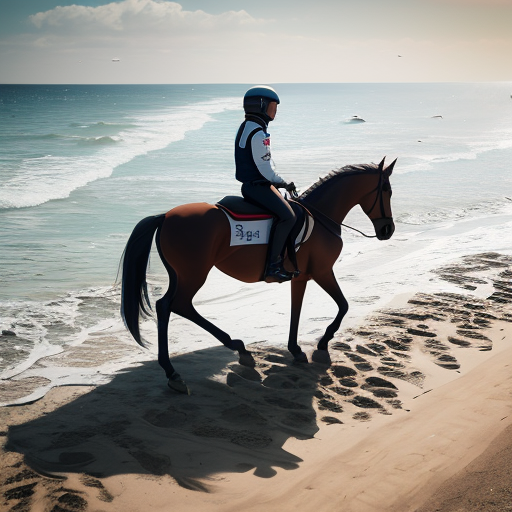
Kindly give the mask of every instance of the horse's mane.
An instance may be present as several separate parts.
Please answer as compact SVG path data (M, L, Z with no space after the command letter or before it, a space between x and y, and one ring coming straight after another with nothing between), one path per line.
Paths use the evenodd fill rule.
M355 164L347 165L341 168L333 170L328 174L321 178L302 193L300 194L299 199L304 199L311 196L316 191L320 190L323 186L329 183L331 185L339 179L356 174L367 173L373 174L379 172L379 165L374 163L369 164Z

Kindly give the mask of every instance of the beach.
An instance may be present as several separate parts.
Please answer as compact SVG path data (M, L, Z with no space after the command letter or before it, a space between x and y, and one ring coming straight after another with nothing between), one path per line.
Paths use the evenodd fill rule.
M171 392L156 361L146 361L117 372L110 382L97 386L56 386L34 403L1 408L0 510L183 511L323 511L370 512L399 511L431 512L506 511L512 508L511 460L512 438L512 256L491 252L471 255L436 270L437 277L453 287L451 292L431 290L398 295L355 326L341 331L330 344L331 367L317 364L293 365L288 352L268 341L248 345L257 362L255 369L241 367L231 351L216 346L172 356L190 389L190 395ZM0 390L4 396L32 383L6 379ZM82 359L103 356L83 349ZM309 341L302 347L310 355L315 345Z
M171 391L157 362L157 330L153 317L140 322L145 349L132 340L121 319L118 265L127 239L138 221L187 202L214 202L241 191L234 177L233 141L242 118L240 101L247 87L242 84L194 85L0 86L0 170L0 368L0 511L234 511L453 512L510 510L512 233L510 91L507 83L383 84L279 84L280 111L272 127L272 155L279 173L302 191L334 169L350 164L398 160L390 179L395 233L389 241L377 241L343 226L343 250L332 269L350 307L330 346L331 365L294 365L286 346L289 325L290 285L244 284L213 269L193 301L199 313L236 339L242 339L257 361L254 370L240 366L235 355L205 331L181 317L172 314L168 332L171 361L190 389L189 396ZM299 343L310 359L316 344L338 311L335 302L313 282L307 288L299 328ZM147 274L151 305L167 290L167 275L154 247ZM356 206L343 223L371 235L375 230L366 215ZM352 123L355 113L366 122Z

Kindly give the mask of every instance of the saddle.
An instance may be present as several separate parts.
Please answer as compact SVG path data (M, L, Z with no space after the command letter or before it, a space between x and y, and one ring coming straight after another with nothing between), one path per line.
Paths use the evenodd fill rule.
M247 201L242 196L226 196L215 205L224 212L230 221L231 231L231 245L270 244L273 232L272 228L275 217L271 212ZM293 200L287 200L296 217L296 221L289 235L285 245L288 258L298 273L296 254L302 244L307 241L313 229L314 223L313 216L302 204Z

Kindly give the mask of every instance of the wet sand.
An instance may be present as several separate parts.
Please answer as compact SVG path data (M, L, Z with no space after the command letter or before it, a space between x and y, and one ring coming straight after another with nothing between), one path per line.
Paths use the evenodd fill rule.
M250 345L258 365L252 370L240 366L231 352L221 347L176 356L173 361L190 386L191 395L180 395L168 389L156 361L120 372L110 383L96 387L54 387L43 399L31 404L1 408L0 510L7 510L113 510L244 511L277 510L368 512L394 511L442 512L511 510L512 382L512 257L490 253L466 258L457 264L439 269L438 276L457 287L457 293L416 294L397 298L387 308L364 320L357 329L342 332L331 343L332 365L292 365L287 351L268 342ZM16 393L29 382L12 381L2 383L0 394Z

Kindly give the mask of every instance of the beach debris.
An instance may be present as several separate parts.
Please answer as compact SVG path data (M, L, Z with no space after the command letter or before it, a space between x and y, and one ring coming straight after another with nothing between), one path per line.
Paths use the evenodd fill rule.
M362 123L366 122L364 119L356 115L355 115L346 122L355 123Z

